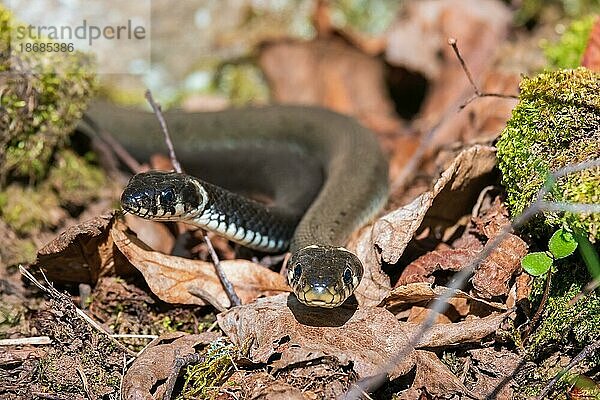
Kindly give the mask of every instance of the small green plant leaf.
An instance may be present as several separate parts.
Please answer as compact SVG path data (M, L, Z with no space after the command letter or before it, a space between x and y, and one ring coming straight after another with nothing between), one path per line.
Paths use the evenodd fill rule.
M551 267L553 263L553 259L545 252L534 252L526 255L521 261L521 265L525 271L531 275L535 276L539 276L545 274Z
M578 245L577 241L574 237L572 233L563 229L558 229L552 236L549 241L549 249L555 259L559 259L564 258L574 253Z

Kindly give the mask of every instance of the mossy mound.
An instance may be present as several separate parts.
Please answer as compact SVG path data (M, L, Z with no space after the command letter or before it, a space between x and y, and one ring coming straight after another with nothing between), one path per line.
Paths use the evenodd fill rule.
M47 172L50 158L57 146L63 144L82 114L96 86L93 64L89 56L79 52L17 52L19 42L11 32L16 27L9 11L0 4L0 94L0 106L2 110L0 116L0 161L0 185L10 177L22 177L34 181L43 177Z
M568 165L600 158L600 74L582 67L574 70L561 70L542 73L532 78L524 78L520 85L521 92L518 105L513 109L512 115L497 144L499 167L502 173L502 182L507 191L507 202L512 215L519 215L536 197L538 192L547 180L548 174ZM600 204L600 166L560 177L551 191L544 199L550 201L592 204ZM529 227L541 233L548 233L549 229L563 227L584 232L593 243L600 238L600 213L590 214L566 212L548 212L533 220Z
M576 301L576 296L581 295L582 289L590 280L588 270L580 263L564 260L559 263L552 277L552 286L540 323L529 339L528 353L532 355L534 359L542 358L560 349L576 347L575 352L600 338L600 297L597 293L592 292ZM533 298L539 303L544 289L545 278L535 278ZM595 354L588 361L595 366L600 365L600 354Z

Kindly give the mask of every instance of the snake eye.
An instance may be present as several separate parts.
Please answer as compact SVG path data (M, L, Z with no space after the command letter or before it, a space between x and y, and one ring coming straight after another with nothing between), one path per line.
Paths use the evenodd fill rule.
M159 200L161 205L170 205L175 200L175 196L173 190L169 188L170 189L165 189L160 193L160 197Z
M300 265L298 264L294 267L293 272L293 276L294 280L298 280L299 279L302 272L302 269Z
M343 275L343 280L346 285L350 285L352 283L353 279L352 273L350 269L351 268L346 268Z

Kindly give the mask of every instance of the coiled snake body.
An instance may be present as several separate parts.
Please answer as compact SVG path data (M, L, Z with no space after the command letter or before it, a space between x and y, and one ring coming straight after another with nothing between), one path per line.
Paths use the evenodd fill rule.
M359 284L363 274L362 264L355 255L343 247L350 234L379 210L387 198L387 166L374 135L350 118L319 108L289 106L272 106L207 113L166 112L165 117L173 139L178 158L186 172L203 177L204 181L191 175L153 171L135 175L123 192L121 202L124 210L148 219L184 221L217 232L236 242L262 251L281 252L288 248L292 254L288 264L288 280L299 301L311 306L336 307L343 303ZM163 136L154 114L99 103L92 106L87 113L100 127L117 136L120 142L137 157L144 158L164 148ZM270 198L270 205L255 201L231 191L252 194L260 193Z

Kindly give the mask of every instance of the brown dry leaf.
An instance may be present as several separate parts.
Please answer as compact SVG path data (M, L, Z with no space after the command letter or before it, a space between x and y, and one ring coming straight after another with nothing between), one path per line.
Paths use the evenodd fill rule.
M495 166L495 148L487 146L475 146L461 152L444 172L434 185L433 189L420 195L410 203L395 210L380 218L372 224L361 229L350 241L348 248L355 252L365 267L365 275L355 294L360 305L377 305L388 295L391 288L389 278L381 270L382 261L391 264L397 263L407 245L424 222L433 229L442 226L452 226L451 222L472 211L469 208L474 202L483 186L486 186L486 178Z
M162 300L169 303L204 305L208 302L219 309L229 307L230 302L219 280L212 263L166 255L151 249L131 233L127 231L127 227L118 220L110 231L116 245L134 267L142 273L150 289ZM246 260L227 260L221 262L221 266L243 303L248 303L253 301L261 295L270 295L291 290L287 285L285 277L264 267Z
M436 250L429 252L410 263L403 271L395 287L400 287L411 283L426 282L433 283L435 279L432 275L433 272L440 270L459 271L464 266L468 265L469 262L477 252L469 249L450 249Z
M597 17L589 37L587 45L583 55L581 65L593 71L600 72L600 17Z
M154 221L141 218L131 214L127 214L124 216L126 225L136 234L139 239L145 243L151 248L165 254L170 254L175 244L175 238L164 223Z
M513 309L503 313L495 313L482 318L473 317L461 322L445 324L434 324L426 331L416 344L415 348L430 348L450 346L456 345L462 343L469 343L478 342L482 339L497 332L502 323L508 318L512 318L514 314ZM401 328L409 338L411 336L420 329L420 324L402 323Z
M505 349L484 348L469 350L473 363L472 369L475 371L474 375L475 383L472 390L473 394L478 398L486 398L509 399L514 398L513 393L513 386L518 385L513 379L513 373L519 369L522 358L518 355Z
M430 283L424 283L412 283L394 288L390 293L383 301L383 303L387 309L394 310L418 303L427 301L431 301L438 297L445 295L449 289L443 286L437 286L433 287ZM489 308L497 310L506 310L506 306L500 303L492 302L477 298L459 290L453 294L453 298L467 299L471 302L477 302Z
M399 118L395 115L394 107L387 94L384 76L384 66L381 60L368 56L339 39L318 39L311 42L277 42L265 45L261 51L259 58L259 63L269 82L274 99L279 102L322 106L354 117L376 132L385 133L398 133L401 128Z
M123 379L122 390L124 399L150 400L161 398L164 390L163 384L172 371L175 359L196 352L195 347L199 345L207 345L218 338L219 334L215 332L207 332L190 336L182 333L169 333L161 336L153 346L146 348L128 369Z
M38 251L37 260L32 266L42 268L50 280L56 282L70 282L94 284L99 277L114 274L126 275L131 273L131 267L125 262L114 262L121 255L115 251L112 237L108 234L115 220L115 212L113 211L76 225L69 227L49 243Z
M270 363L276 371L293 365L324 358L335 358L341 366L353 361L353 367L359 377L374 376L386 361L408 345L408 340L394 315L383 308L353 308L345 306L330 310L307 307L299 303L294 296L282 294L274 297L260 299L252 304L234 308L218 315L217 319L220 327L235 345L241 348L249 347L247 358L258 363L267 363L275 357L276 361ZM389 372L392 379L408 372L413 364L411 355Z
M397 399L419 399L423 398L421 395L425 393L436 398L442 395L444 399L453 394L475 398L456 376L450 370L445 364L441 362L435 353L429 351L415 350L416 370L415 378L411 387L400 395Z
M276 379L269 373L262 371L251 373L241 370L235 372L222 387L226 387L231 392L241 392L240 397L242 398L256 400L307 400L311 398L306 396L301 390L291 385L280 379Z
M497 296L507 295L509 290L508 282L516 271L520 269L520 261L527 253L528 246L522 239L515 235L509 234L505 237L492 252L476 269L473 277L471 280L474 288L478 295L484 298L491 298Z
M520 268L520 261L527 253L528 246L522 239L517 236L509 233L498 245L486 259L476 268L472 281L473 286L478 295L485 298L491 298L495 296L507 295L509 291L509 281L512 277ZM510 221L508 217L508 211L499 197L497 197L490 208L485 211L483 215L474 219L474 222L479 232L491 239L497 236L501 231Z

